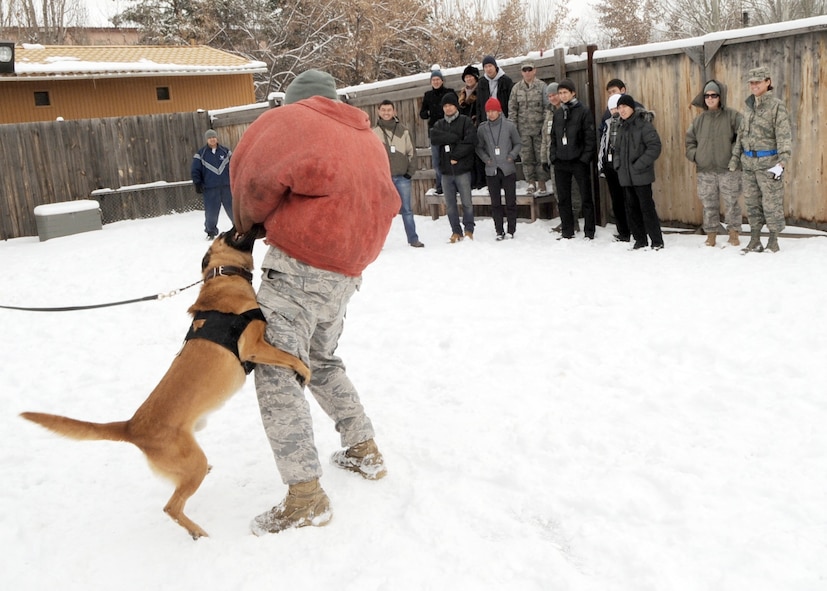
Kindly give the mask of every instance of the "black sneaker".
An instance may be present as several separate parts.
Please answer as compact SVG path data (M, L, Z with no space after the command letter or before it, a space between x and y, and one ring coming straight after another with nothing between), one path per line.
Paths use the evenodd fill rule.
M626 243L630 242L630 236L626 235L626 236L619 234L615 234L613 239L617 242L626 242Z
M645 242L635 242L632 250L636 250L644 248L648 246L649 245Z
M438 195L442 195L444 192L442 188L440 187L435 189L435 193Z

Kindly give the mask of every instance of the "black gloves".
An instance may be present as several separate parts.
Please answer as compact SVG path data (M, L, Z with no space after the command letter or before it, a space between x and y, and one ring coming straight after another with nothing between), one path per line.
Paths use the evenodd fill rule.
M411 175L406 173L406 174L403 175L404 178L410 180L412 178Z
M194 186L196 193L201 194L203 193L203 185L199 184L194 184Z

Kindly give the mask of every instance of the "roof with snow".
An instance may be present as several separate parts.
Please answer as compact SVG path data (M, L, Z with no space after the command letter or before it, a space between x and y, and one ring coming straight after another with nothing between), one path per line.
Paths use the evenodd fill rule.
M49 46L24 44L15 48L15 72L10 74L0 74L0 81L20 79L29 80L54 79L107 78L146 76L196 76L263 73L267 69L263 62L250 60L206 46Z

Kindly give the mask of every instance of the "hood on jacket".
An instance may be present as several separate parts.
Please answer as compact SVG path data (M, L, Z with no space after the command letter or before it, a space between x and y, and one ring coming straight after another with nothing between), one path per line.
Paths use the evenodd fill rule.
M726 106L727 89L726 85L715 79L711 79L705 82L700 93L692 100L691 105L705 110L709 110L705 103L704 96L705 92L704 90L711 82L719 87L720 101L720 109L723 110Z
M498 68L497 72L493 78L491 78L486 74L483 75L484 78L489 81L498 80L504 76L505 74L504 70L500 68Z

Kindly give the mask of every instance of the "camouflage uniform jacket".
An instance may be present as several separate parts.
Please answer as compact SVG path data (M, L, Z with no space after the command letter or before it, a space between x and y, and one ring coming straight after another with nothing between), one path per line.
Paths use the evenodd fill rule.
M760 97L750 95L745 101L747 108L738 131L737 139L733 147L729 169L734 170L739 158L744 170L753 171L770 168L780 162L787 163L791 156L791 126L790 119L786 106L769 91ZM748 156L745 151L778 151L774 155L755 157Z
M527 85L523 80L513 85L510 96L508 108L508 118L515 123L520 134L526 136L541 135L544 118L545 101L544 101L546 85L536 79Z
M544 120L542 126L542 142L540 159L542 164L550 164L549 157L549 146L552 136L553 116L556 109L553 104L550 103L546 106Z

